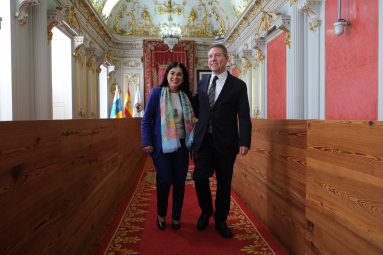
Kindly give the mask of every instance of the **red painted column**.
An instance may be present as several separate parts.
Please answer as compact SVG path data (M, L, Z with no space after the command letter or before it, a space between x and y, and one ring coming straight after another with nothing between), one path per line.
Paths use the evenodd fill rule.
M283 33L277 37L267 44L267 119L286 119L286 53L285 34Z

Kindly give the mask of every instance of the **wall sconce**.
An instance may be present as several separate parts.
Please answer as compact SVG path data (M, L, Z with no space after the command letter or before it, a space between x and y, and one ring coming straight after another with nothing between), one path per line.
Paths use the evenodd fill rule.
M338 17L337 22L336 22L332 25L334 25L335 34L338 36L342 35L346 26L350 24L347 20L341 18L341 0L338 0Z

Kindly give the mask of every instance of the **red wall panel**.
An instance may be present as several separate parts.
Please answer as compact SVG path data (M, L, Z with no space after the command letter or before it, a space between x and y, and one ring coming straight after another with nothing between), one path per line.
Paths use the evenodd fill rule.
M337 20L338 4L338 0L327 0L326 3L326 71L326 119L377 119L378 91L378 0L362 0L342 1L342 18L349 20L351 24L341 36L336 36L334 32L333 23Z
M286 54L285 33L283 33L277 37L267 44L267 119L286 119Z

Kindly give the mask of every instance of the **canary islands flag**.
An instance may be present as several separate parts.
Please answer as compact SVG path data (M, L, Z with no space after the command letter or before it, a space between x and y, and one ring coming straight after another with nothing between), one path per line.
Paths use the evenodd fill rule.
M133 110L132 106L130 93L129 88L128 86L124 101L124 111L125 117L129 118L130 116L130 119L133 115Z
M112 107L110 115L110 118L123 118L122 108L121 103L119 96L118 88L116 88L114 98Z

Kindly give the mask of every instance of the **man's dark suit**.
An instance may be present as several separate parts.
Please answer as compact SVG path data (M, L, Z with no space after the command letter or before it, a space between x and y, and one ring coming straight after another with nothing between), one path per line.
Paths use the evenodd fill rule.
M195 181L198 200L203 214L211 216L213 212L211 196L208 179L215 171L217 179L217 183L216 210L214 215L215 221L226 221L230 208L230 203L231 181L234 162L240 146L244 146L250 148L251 138L251 123L246 84L241 80L228 73L226 81L214 105L210 109L207 92L209 85L210 77L202 80L198 83L198 87L196 99L198 112L197 113L198 121L195 127L194 133L193 150L193 157L195 164L195 171L193 177ZM207 132L211 121L212 133Z

